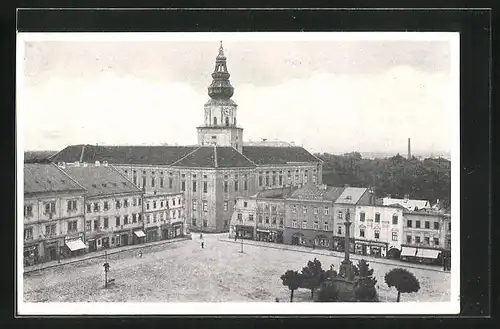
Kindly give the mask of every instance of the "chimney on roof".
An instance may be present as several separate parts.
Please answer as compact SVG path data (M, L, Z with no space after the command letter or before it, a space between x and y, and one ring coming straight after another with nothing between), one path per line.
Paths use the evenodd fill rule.
M65 162L58 162L58 167L62 168L63 170L66 166Z
M103 166L107 167L108 166L108 162L107 161L103 161Z
M346 188L349 187L349 184L344 184L345 189Z
M80 162L76 161L75 163L74 161L74 167L80 167Z
M266 138L262 138L263 143L264 142L268 140Z
M89 165L85 162L83 162L82 165L82 167L86 167Z
M409 137L408 140L408 155L407 153L408 160L411 160L412 156L411 155L411 141Z
M100 166L100 162L99 161L95 161L95 166L98 167Z
M405 194L404 196L404 200L407 201L409 200L409 194Z

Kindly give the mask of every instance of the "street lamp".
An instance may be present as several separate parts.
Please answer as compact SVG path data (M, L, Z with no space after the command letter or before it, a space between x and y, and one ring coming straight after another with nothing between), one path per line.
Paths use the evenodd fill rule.
M107 274L109 270L110 266L107 260L107 252L105 249L105 263L103 264L105 275L105 288L107 288L108 281L107 278Z

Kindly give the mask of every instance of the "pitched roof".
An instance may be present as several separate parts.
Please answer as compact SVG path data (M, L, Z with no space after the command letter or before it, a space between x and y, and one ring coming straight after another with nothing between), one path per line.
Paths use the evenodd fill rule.
M93 166L67 167L63 169L65 172L80 184L88 191L87 196L93 196L127 193L138 193L142 191L137 187L124 176L121 174L114 168L110 166Z
M216 168L239 167L255 167L255 165L244 156L232 147L201 146L176 162L172 164L172 166L179 167L201 167Z
M257 165L279 164L283 164L295 162L321 162L321 161L302 147L281 147L259 146L243 146L243 154Z
M24 194L31 193L57 192L72 191L80 191L84 194L85 189L69 177L54 164L24 164Z
M295 199L314 200L335 201L341 195L345 188L341 187L323 186L321 187L313 185L309 185L298 189L293 193L291 194L290 198Z
M69 145L49 159L54 162L84 162L93 163L96 161L106 161L113 164L138 164L161 165L168 165L173 163L185 156L197 148L196 146L106 146L84 145Z
M282 199L286 198L290 195L295 191L298 189L294 186L292 187L272 188L263 190L254 195L254 197L258 198L269 199Z
M414 210L430 208L430 204L429 201L425 200L403 199L396 199L385 197L381 199L381 201L383 205L389 205L398 204L404 207L409 210Z
M337 199L334 203L349 204L357 204L361 198L368 189L367 188L351 187L346 187L342 193Z

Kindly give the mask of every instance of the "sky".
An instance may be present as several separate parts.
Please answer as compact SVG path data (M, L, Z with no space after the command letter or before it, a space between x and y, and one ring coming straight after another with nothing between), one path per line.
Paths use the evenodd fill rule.
M450 152L452 124L450 118L459 111L454 98L458 93L452 79L450 42L445 40L430 41L353 39L325 40L304 38L302 33L301 38L265 39L231 36L224 39L223 44L234 92L232 99L238 104L238 123L243 129L244 140L280 140L302 145L312 152L407 152L407 138L411 138L413 152ZM28 41L24 42L23 81L18 111L22 111L24 150L60 150L71 144L132 145L193 145L197 143L196 127L204 122L203 104L209 99L207 94L220 42L217 38L190 38L184 40L134 41L115 40L111 41L66 40L62 41Z

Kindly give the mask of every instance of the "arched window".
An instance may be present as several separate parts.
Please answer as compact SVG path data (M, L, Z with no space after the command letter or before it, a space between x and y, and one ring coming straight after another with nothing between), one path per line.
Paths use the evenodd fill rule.
M217 125L217 117L214 116L213 119L213 124L216 125Z
M229 117L226 117L225 120L225 125L228 126L229 126Z

